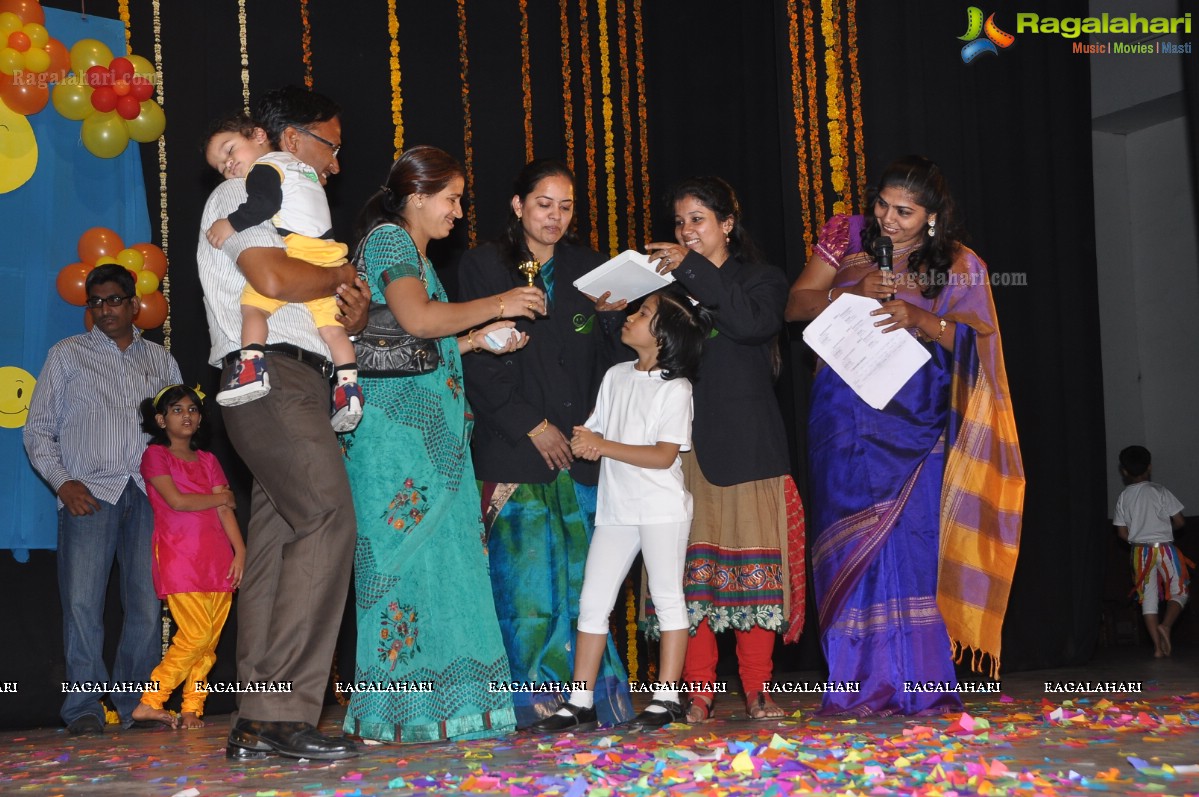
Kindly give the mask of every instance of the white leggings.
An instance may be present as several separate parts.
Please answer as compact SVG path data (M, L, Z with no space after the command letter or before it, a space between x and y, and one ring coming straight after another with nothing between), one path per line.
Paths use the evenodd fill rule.
M580 600L578 631L591 634L606 635L609 630L609 616L615 605L620 588L639 551L643 555L648 578L648 587L662 632L689 628L683 590L683 574L691 520L681 522L638 526L597 525L589 548Z

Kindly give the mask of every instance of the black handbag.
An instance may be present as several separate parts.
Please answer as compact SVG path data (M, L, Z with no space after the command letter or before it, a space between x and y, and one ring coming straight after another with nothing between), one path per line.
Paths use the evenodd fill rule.
M368 311L367 326L354 338L354 343L359 374L366 377L401 377L431 373L441 364L437 340L421 338L407 332L402 328L387 304L371 302ZM366 281L361 256L366 240L379 228L377 227L363 238L355 255L355 263L361 277ZM427 285L421 263L421 281Z

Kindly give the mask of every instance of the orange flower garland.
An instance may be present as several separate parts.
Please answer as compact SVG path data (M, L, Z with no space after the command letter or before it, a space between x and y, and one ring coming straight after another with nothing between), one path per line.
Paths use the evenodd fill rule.
M313 75L311 41L311 30L308 5L308 0L300 0L300 9L302 32L301 40L302 52L302 60L304 67L304 86L310 90L313 86Z
M468 236L468 246L474 247L476 236L477 218L474 198L473 175L473 139L470 108L469 67L465 0L457 0L459 43L460 77L462 82L461 95L463 108L464 136L464 165L466 176Z
M627 578L625 582L626 598L626 621L627 643L628 673L630 682L636 682L638 669L637 634L637 601L633 582L631 578Z
M574 166L574 147L573 110L572 103L573 99L571 86L570 29L568 17L568 0L559 0L562 74L563 82L563 118L564 152L565 161L573 170Z
M623 166L625 186L627 235L622 249L638 247L639 242L636 230L636 200L634 191L632 142L633 136L630 95L630 79L627 34L627 13L626 0L617 0L617 35L621 81L621 121L625 139Z
M602 113L604 137L604 166L606 181L607 229L608 235L608 253L613 256L620 250L617 223L615 172L615 152L613 122L613 109L611 95L611 77L607 12L607 0L598 0L597 7L601 76Z
M637 76L638 114L638 125L640 140L639 150L641 161L640 190L642 201L642 229L647 240L652 236L651 214L650 185L648 167L648 133L644 49L644 32L642 16L641 0L634 0L634 39Z
M132 54L129 0L118 0L118 14L124 28L124 34L127 54Z
M864 150L864 137L861 101L861 81L858 65L858 57L856 15L856 8L854 4L849 4L846 9L847 21L846 26L848 42L848 62L851 78L851 86L852 118L854 134L854 148L856 172L856 183L859 199L864 200L866 188L866 170Z
M391 107L394 130L394 154L393 159L398 159L403 150L404 138L404 129L402 115L401 73L400 68L398 30L399 26L395 0L388 0L387 4L388 20L388 32L390 40L389 51L389 60L391 95Z
M811 248L813 235L813 223L810 206L808 163L808 157L805 140L806 116L804 108L804 96L799 63L798 14L795 0L788 0L787 6L792 96L792 109L795 121L795 134L797 165L797 185L801 206L801 215L805 247Z
M805 43L805 77L807 92L807 119L814 120L819 118L816 57L814 34L814 15L811 4L812 0L802 0ZM823 152L820 139L820 130L817 124L808 124L810 162L813 166L811 174L811 195L814 201L812 210L816 224L822 224L825 217L825 209L823 191Z
M520 23L521 73L523 100L526 162L532 161L534 156L534 149L532 119L532 103L529 34L529 25L527 0L519 0Z
M597 183L595 161L595 143L593 121L591 57L589 39L589 24L587 8L588 0L579 0L579 31L582 72L585 148L589 228L590 226L590 244L593 249L599 250L597 195Z

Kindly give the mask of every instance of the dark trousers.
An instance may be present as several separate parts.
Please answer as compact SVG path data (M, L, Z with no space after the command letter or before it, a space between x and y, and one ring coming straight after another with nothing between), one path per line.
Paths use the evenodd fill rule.
M291 684L291 692L241 693L238 705L240 719L318 723L348 589L357 527L341 449L329 422L330 382L311 366L287 357L268 355L272 391L260 399L222 410L230 440L255 477L248 534L245 572L238 599L237 670L239 683Z

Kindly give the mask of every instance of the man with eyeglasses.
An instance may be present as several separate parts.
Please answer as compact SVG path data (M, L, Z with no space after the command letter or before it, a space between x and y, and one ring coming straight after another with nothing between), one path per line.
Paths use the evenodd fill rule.
M362 329L369 295L352 265L321 267L288 257L277 231L267 222L231 235L218 251L201 234L197 257L212 342L210 364L224 368L222 383L228 380L241 344L240 296L247 281L262 295L290 302L270 316L265 356L270 359L272 389L266 395L245 404L223 408L222 415L231 442L254 476L245 571L237 603L237 671L239 683L290 684L290 691L241 692L226 757L242 760L278 755L330 761L358 755L352 742L323 735L317 729L348 589L357 526L341 450L328 418L330 355L302 302L338 294L347 331ZM290 86L267 94L256 108L255 121L279 149L290 153L313 169L322 185L339 170L341 127L339 107L325 96ZM203 232L246 200L244 179L224 180L209 197L200 223Z
M178 365L162 346L144 339L132 325L139 309L132 273L120 265L108 264L95 267L86 278L87 304L94 327L89 332L65 339L50 349L35 388L24 432L24 444L32 465L58 496L57 570L63 614L67 693L60 713L72 735L101 733L105 727L104 711L95 684L147 683L161 655L159 604L151 578L153 516L139 467L149 437L141 429L140 403L168 384L182 382ZM105 597L114 557L118 564L125 617L110 680L103 657ZM132 725L132 712L140 700L140 691L112 692L111 701L124 725Z

